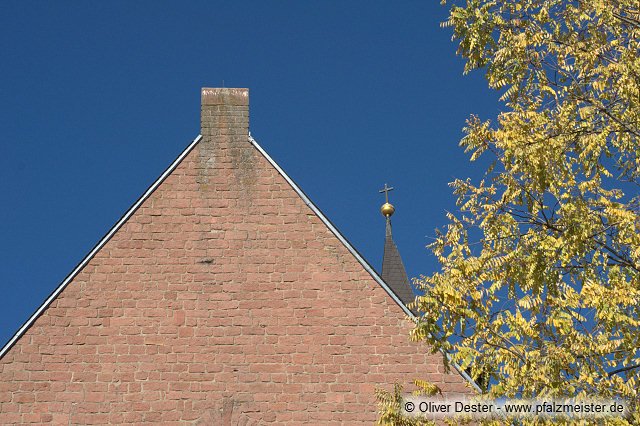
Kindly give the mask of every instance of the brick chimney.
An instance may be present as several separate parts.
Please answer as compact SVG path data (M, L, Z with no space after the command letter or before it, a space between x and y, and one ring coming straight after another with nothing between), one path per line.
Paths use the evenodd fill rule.
M245 142L248 140L249 116L249 91L245 88L203 88L201 91L201 133L205 138L208 136L228 136L230 141L241 140Z
M216 183L210 178L233 175L233 179L225 181L241 191L244 199L251 198L251 190L256 181L255 161L256 157L256 151L249 142L249 90L245 88L201 88L201 132L203 139L199 148L200 170L199 183L208 185ZM224 189L219 186L207 189L216 190Z

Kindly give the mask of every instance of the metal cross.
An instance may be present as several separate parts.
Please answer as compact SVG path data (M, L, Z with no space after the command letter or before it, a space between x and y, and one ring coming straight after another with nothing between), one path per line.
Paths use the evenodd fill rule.
M384 191L385 195L386 203L388 203L389 202L388 197L388 192L393 190L395 188L391 187L388 187L386 183L383 189L379 191L379 193L383 193Z

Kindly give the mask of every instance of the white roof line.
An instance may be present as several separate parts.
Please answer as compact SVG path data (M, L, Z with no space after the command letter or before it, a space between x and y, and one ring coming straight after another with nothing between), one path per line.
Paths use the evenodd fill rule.
M251 135L249 135L249 140L253 145L281 175L301 198L305 203L328 228L358 261L372 277L404 311L410 319L415 321L418 319L411 311L398 297L372 267L337 229L331 222L309 198L304 192L265 151ZM462 377L469 382L472 387L481 394L481 389L470 376L455 363L450 362ZM450 355L444 352L442 352L447 358L450 361Z
M31 326L44 311L79 273L96 254L128 220L140 206L175 169L185 157L203 137L199 134L180 155L127 211L121 218L64 280L50 295L13 336L0 351L0 360L17 341Z
M192 150L203 137L199 134L178 157L130 208L99 242L50 295L38 309L31 316L5 345L0 352L0 360L24 334L44 311L79 273L97 253L130 218L140 206L177 167L181 162ZM372 277L402 309L409 318L416 320L417 318L388 286L371 266L337 229L300 188L266 152L250 134L249 141L280 174L308 206L348 250ZM455 368L476 390L480 392L480 388L467 373L459 368L455 363L451 363Z

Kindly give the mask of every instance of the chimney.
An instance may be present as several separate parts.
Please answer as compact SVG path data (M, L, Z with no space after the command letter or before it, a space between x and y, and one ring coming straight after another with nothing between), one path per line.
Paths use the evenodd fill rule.
M255 167L257 159L255 150L249 141L249 90L245 88L201 88L201 134L203 138L199 146L199 173L198 182L211 193L224 189L235 189L240 191L241 198L249 200L257 179Z
M201 91L201 133L205 138L221 136L232 141L241 140L245 143L248 139L249 117L248 113L249 105L249 91L245 88L203 88Z

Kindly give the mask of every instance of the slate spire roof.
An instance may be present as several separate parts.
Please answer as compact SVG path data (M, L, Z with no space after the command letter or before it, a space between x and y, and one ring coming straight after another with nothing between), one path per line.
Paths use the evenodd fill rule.
M396 245L393 240L392 235L391 219L388 215L386 218L386 232L384 248L384 252L382 266L382 278L392 290L402 301L406 305L414 301L415 295L410 285L405 268Z

